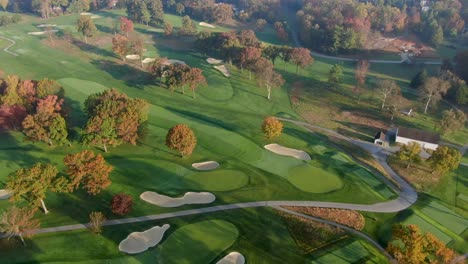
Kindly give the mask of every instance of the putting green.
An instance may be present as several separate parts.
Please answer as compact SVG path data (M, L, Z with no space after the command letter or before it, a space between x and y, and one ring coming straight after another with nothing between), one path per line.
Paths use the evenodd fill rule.
M309 164L305 164L296 167L290 170L289 173L288 179L293 185L302 190L307 192L318 193L324 193L333 191L342 188L343 183L339 177L334 174L313 166Z
M231 246L236 240L239 234L236 226L228 222L220 220L210 220L191 224L189 224L175 230L158 248L158 259L157 263L175 263L179 264L190 263L210 263L218 256Z
M189 186L197 190L214 191L225 191L234 190L240 188L244 186L248 183L248 176L241 171L231 170L214 170L216 171L199 172L191 174L183 178L188 182Z

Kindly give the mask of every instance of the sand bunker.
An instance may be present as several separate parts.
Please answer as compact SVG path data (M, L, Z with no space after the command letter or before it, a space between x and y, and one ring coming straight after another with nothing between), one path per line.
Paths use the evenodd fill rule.
M231 252L216 263L217 264L244 264L245 262L245 257L241 254L238 252Z
M147 202L163 207L177 207L188 204L206 204L214 202L216 198L212 193L206 192L188 192L182 197L178 198L174 198L156 193L157 192L145 192L140 195L141 199Z
M101 16L97 15L92 15L91 18L94 19L103 18Z
M224 65L220 65L222 66L214 66L214 68L222 72L225 77L230 77L231 75L229 69Z
M87 12L83 12L79 14L82 15L87 15L88 16L89 15L90 16L94 14Z
M156 226L143 232L134 232L127 236L127 238L123 240L119 245L119 250L130 254L134 254L143 252L147 250L148 248L156 246L162 239L165 232L169 229L170 225L165 223L162 227Z
M215 26L211 24L203 22L200 22L199 25L205 27L211 28L215 28Z
M140 56L135 54L131 54L133 55L127 55L126 58L128 59L135 60L140 59Z
M0 200L4 200L10 198L11 194L10 192L4 189L1 189L0 192Z
M222 64L223 62L224 61L212 58L208 58L206 61L210 64Z
M142 60L142 64L143 63L145 64L150 63L155 61L155 58L144 58L146 59Z
M174 59L169 59L168 62L170 64L174 64L176 63L181 64L187 64L183 61Z
M204 171L209 170L213 170L219 167L219 163L215 161L205 161L207 162L194 163L193 162L192 167L198 170L202 170Z
M37 25L38 28L52 27L56 27L58 25L52 24L40 24L42 25Z
M27 33L30 35L34 35L36 36L38 35L42 35L46 34L50 32L54 32L52 33L58 32L58 30L51 30L47 31L43 31L35 32L31 32Z
M309 154L301 150L298 150L284 147L278 144L268 144L270 145L265 145L264 148L275 153L280 155L293 157L299 159L307 161L311 160Z

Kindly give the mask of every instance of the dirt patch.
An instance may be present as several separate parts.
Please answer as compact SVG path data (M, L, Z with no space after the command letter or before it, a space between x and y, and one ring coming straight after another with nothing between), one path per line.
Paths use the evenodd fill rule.
M396 53L407 52L410 54L414 54L415 57L430 57L432 58L439 57L436 52L433 48L424 44L418 37L413 34L410 34L406 36L390 38L390 37L377 36L374 38L370 38L366 44L368 49L387 53Z

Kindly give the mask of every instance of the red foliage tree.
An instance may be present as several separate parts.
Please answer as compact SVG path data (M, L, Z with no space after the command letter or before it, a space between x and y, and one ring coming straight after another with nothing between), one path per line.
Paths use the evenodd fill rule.
M133 201L132 196L129 195L124 193L119 193L121 194L114 195L111 202L111 209L114 214L119 215L125 215L131 212L131 211L133 207Z
M251 71L257 60L261 57L263 51L259 48L253 47L246 47L241 51L239 65L240 63L241 69L246 68L250 69L249 70L249 79L251 79Z
M128 37L128 34L134 30L134 26L132 21L129 19L125 17L121 17L120 24L120 28L122 32L125 32L127 37Z
M314 62L314 59L312 58L310 50L306 48L293 48L290 53L291 58L291 62L295 64L296 66L296 74L297 74L300 67L302 69Z
M192 92L193 98L195 98L195 90L201 85L206 85L207 83L206 79L203 75L201 69L197 68L190 68L185 74L184 78L184 82L188 84Z

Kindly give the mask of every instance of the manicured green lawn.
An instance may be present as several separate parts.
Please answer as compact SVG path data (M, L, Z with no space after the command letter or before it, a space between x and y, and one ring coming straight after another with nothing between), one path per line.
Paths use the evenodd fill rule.
M209 263L231 246L236 240L239 234L236 226L228 222L220 220L209 220L201 222L189 224L179 228L172 233L162 242L158 248L158 254L157 262L162 263L178 263L182 264L187 263Z
M309 164L305 164L296 167L291 170L288 179L293 185L302 190L307 192L318 193L324 193L331 192L335 190L340 189L343 185L343 183L338 176L333 173L311 165Z
M355 262L359 261L368 256L369 253L363 245L358 241L354 241L354 242L347 244L342 247L332 250L328 253L318 258L311 261L311 263L318 264L337 263L336 264L356 263Z
M205 172L199 172L193 173L183 178L187 182L188 186L194 188L194 190L213 191L229 191L239 189L248 184L249 178L246 174L241 171L231 170L224 170L220 169L215 171Z

